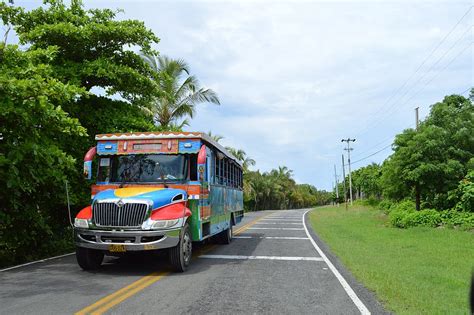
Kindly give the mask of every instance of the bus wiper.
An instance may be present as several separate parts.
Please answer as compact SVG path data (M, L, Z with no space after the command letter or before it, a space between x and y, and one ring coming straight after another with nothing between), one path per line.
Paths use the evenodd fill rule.
M127 176L125 174L126 169L124 169L121 174L120 177L122 178L121 183L119 186L119 188L123 188L125 183L127 180Z
M131 179L135 176L137 172L136 172L133 174L132 175L130 171L129 173L130 168L129 166L129 168L125 168L122 172L120 176L121 179L122 177L121 184L120 183L119 188L123 188L125 182L131 182ZM131 176L126 176L129 175Z
M162 175L160 176L163 182L165 188L168 188L168 186L166 182L166 176L165 176L163 168L162 168L160 163L158 162L156 162L155 165L158 166L160 174Z

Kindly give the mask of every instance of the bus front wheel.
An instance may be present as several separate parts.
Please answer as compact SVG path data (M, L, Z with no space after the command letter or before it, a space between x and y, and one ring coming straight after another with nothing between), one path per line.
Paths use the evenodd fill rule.
M178 245L174 247L169 250L169 254L170 262L174 270L178 272L184 272L188 267L191 260L192 254L192 240L188 224L186 224L181 231L180 238Z
M76 247L76 258L79 266L84 270L95 270L99 268L102 263L104 257L104 253L98 250L90 249L88 248Z

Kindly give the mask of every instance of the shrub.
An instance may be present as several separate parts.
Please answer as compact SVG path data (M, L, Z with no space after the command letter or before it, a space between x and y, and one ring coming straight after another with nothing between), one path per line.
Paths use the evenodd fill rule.
M414 202L410 200L405 200L401 202L396 204L395 203L391 208L392 211L413 212L416 210L416 206Z
M407 212L402 220L405 228L418 226L431 227L436 227L440 225L442 221L441 216L439 212L433 209L424 210L415 212Z
M369 206L375 207L379 205L380 201L380 200L376 198L371 196L371 197L367 198L369 199L364 199L364 203Z
M389 217L390 224L394 227L403 228L408 228L417 226L432 227L445 226L453 228L454 227L460 228L464 230L469 230L474 229L474 213L466 212L462 212L454 210L437 211L433 209L427 209L419 211L404 211L400 209L404 206L396 205L391 207L392 208L397 209L390 212Z
M404 228L405 227L404 222L404 218L406 213L401 211L392 211L391 213L390 211L389 218L390 224L394 227Z
M470 171L466 177L461 181L459 185L458 190L460 197L458 202L456 206L456 210L464 211L469 212L474 212L474 171Z
M449 210L440 212L441 217L443 225L450 227L459 227L463 229L469 230L470 229L474 229L474 213L457 211L455 210Z
M389 200L383 199L378 205L378 207L386 213L390 213L391 209L395 204L395 203Z

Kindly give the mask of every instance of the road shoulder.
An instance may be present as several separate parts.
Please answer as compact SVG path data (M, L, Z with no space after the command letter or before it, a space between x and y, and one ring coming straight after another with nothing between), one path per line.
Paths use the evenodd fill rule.
M377 299L372 291L368 290L364 285L357 281L350 271L346 269L337 256L333 254L327 245L319 236L313 228L309 218L309 214L313 211L317 211L313 209L308 211L304 217L305 224L308 232L310 236L331 262L337 270L347 282L352 289L358 297L365 305L371 313L376 314L390 314Z

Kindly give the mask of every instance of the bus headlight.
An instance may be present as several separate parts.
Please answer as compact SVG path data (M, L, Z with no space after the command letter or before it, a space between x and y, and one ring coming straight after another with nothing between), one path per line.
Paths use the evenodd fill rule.
M179 219L175 219L173 220L161 220L153 221L152 226L151 224L151 229L164 229L172 227L176 225L180 220Z
M75 218L74 226L78 228L89 228L89 223L87 219L81 219Z

